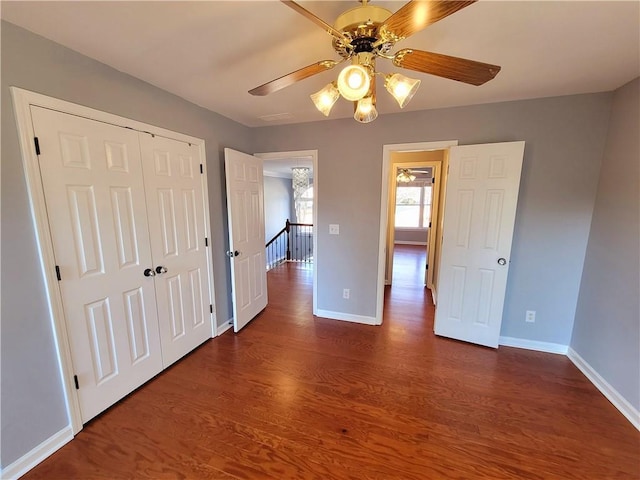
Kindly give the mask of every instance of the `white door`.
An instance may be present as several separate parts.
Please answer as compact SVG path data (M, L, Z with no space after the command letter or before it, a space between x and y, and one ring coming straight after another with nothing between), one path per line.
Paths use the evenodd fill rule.
M31 107L33 123L40 147L39 162L56 262L60 273L60 287L78 392L82 421L86 422L162 370L162 362L153 276L144 276L144 271L153 267L144 197L143 176L137 132L90 120L37 107Z
M152 257L156 271L155 282L163 362L165 368L213 336L210 307L211 297L208 279L208 260L205 245L207 234L205 229L204 188L199 149L196 145L139 132L142 157Z
M225 148L225 161L229 239L230 243L231 271L233 290L233 308L234 330L236 333L266 307L267 303L265 248L263 163L262 159L230 149Z
M443 239L438 288L438 301L435 317L435 334L492 347L498 347L508 271L524 148L524 142L505 143L451 147L445 205Z

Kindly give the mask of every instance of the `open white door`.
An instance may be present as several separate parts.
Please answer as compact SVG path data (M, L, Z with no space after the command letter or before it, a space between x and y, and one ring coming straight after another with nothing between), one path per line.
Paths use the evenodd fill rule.
M227 198L228 224L230 247L231 273L233 288L233 309L234 331L236 333L267 306L264 212L263 159L230 149L225 147L225 163Z
M435 334L496 348L499 340L520 179L525 142L504 143L451 147L444 218L443 243L438 284L438 303L435 316Z

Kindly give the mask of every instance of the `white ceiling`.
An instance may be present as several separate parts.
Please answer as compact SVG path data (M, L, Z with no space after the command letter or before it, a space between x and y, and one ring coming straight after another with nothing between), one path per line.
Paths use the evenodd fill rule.
M275 0L251 1L212 1L180 2L1 1L2 18L247 126L258 126L324 120L307 96L337 77L337 69L310 78L266 97L254 97L247 93L249 89L320 60L338 58L331 46L331 38L321 28ZM477 87L420 73L408 73L423 81L419 90L405 111L612 90L640 75L640 2L585 1L499 1L481 0L397 44L396 49L410 47L501 65L503 69L496 78L483 86ZM326 2L300 1L303 6L331 24L342 11L357 6L355 0ZM399 106L379 87L378 108L380 114L400 112ZM329 118L351 117L353 112L348 102L340 99ZM375 1L371 3L396 11L405 1ZM398 71L388 60L379 60L378 71ZM260 118L276 116L270 123Z

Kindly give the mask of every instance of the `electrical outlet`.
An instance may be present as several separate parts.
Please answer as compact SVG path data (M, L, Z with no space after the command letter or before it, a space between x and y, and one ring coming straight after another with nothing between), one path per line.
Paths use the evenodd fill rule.
M339 224L330 224L329 227L329 234L334 235L339 235Z
M535 323L536 311L528 310L527 309L525 316L525 322L530 323Z
M345 288L344 290L343 288L343 298L345 299L349 299L350 297L350 289Z

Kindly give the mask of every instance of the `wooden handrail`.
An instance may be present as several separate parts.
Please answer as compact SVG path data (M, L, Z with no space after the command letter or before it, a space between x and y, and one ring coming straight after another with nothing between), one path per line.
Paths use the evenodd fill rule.
M312 232L313 224L307 223L292 223L287 219L284 227L265 245L268 270L284 262L302 262L309 263L313 256L313 245L309 234Z
M288 232L288 227L285 227L280 231L267 243L266 244L265 248L269 247L279 236L286 232Z
M290 228L291 226L300 227L313 227L313 224L303 223L294 223L290 222L287 218L285 225L285 227L281 230L270 240L266 243L265 248L269 247L278 237L284 233L288 233L290 232Z

